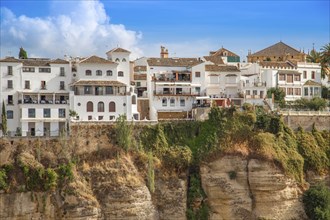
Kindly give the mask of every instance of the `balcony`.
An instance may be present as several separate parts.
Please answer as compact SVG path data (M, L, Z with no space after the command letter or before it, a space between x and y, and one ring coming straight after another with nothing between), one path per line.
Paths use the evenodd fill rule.
M18 104L69 104L69 95L67 94L34 94L36 93L24 94L25 93L21 94L21 96L22 98L18 100Z
M182 91L154 91L153 95L154 94L156 96L199 96L202 94L198 92Z

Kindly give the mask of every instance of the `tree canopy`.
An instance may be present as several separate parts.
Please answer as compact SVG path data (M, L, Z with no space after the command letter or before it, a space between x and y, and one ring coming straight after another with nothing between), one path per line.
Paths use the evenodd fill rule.
M21 48L20 46L19 57L21 59L27 59L28 58L27 53L22 46Z

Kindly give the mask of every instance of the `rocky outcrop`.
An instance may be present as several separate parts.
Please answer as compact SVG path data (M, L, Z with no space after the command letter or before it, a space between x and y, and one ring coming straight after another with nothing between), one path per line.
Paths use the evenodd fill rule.
M254 159L246 159L240 156L225 156L217 160L201 166L201 174L202 186L206 194L211 211L210 219L218 220L223 219L287 219L307 219L300 198L302 191L297 183L293 180L285 176L282 171L271 163Z

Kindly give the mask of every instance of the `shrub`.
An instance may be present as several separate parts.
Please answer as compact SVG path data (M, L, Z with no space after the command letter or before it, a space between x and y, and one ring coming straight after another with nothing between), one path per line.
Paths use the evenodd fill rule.
M192 160L192 152L188 146L175 146L167 149L166 153L163 158L163 159L165 163L168 167L176 168L178 170L187 169L190 164Z
M8 177L7 176L6 170L4 169L0 169L0 190L2 190L6 189L8 185L7 180Z
M305 209L305 211L308 217L312 220L329 220L330 218L330 191L325 185L321 184L315 186L313 186L303 194L303 201Z
M132 144L132 133L133 129L132 124L128 124L128 123L126 120L126 115L120 115L116 120L115 128L116 136L116 140L119 146L120 147L126 151L127 151L131 148Z

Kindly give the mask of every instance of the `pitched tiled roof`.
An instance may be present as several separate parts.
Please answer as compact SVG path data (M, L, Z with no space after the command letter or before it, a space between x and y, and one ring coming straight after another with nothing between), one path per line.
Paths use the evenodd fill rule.
M239 57L238 55L222 47L223 48L218 49L220 50L210 52L210 55L215 56L232 56ZM224 54L224 52L227 52L227 55Z
M147 71L147 66L135 66L134 69L135 72L143 71Z
M89 57L79 62L82 63L89 63L104 64L115 64L115 62L108 60L105 59L94 55L94 56Z
M202 61L196 58L149 58L147 61L149 66L165 66L182 67L189 67L202 63Z
M308 86L306 85L311 86L321 86L321 84L311 80L309 80L305 82L304 87L305 85Z
M20 63L20 60L17 59L13 57L5 57L7 58L0 59L0 62L15 62Z
M101 80L80 80L71 84L73 86L79 86L77 85L82 86L88 85L99 86L125 86L127 85L123 83L118 81Z
M236 67L238 66L222 65L223 66L219 65L205 65L205 71L214 72L240 72L240 70Z
M259 51L255 53L250 55L251 56L281 56L289 54L292 55L296 55L302 53L297 50L289 46L282 42L278 42L278 43Z
M262 61L264 62L259 62L259 65L263 67L278 68L296 68L296 64L295 66L294 63L288 61L284 62L278 62L266 61Z
M207 61L209 61L215 64L224 64L224 63L221 57L219 56L204 56L204 59Z
M57 58L59 59L51 60L50 63L53 64L69 64L69 61L68 61L61 59Z
M116 47L118 48L115 48L107 52L107 53L118 52L129 53L131 52L122 48Z

